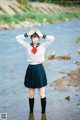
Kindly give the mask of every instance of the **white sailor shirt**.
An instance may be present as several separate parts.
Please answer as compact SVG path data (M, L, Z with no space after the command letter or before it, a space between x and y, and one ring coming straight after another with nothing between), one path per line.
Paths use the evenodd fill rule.
M26 48L27 54L27 62L41 62L45 61L45 51L48 46L54 41L55 37L50 35L47 35L45 39L45 42L41 43L37 48L37 52L38 53L34 54L31 52L32 46L29 44L31 43L29 43L25 41L24 42L25 37L23 33L22 35L20 35L16 36L17 42Z

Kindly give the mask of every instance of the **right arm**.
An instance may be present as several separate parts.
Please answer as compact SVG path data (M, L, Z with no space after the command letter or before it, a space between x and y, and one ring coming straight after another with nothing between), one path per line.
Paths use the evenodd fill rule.
M34 35L34 32L36 31L32 30L27 33L20 35L16 36L17 42L18 42L25 47L26 47L30 44L29 43L24 41L25 38L28 37L30 37L33 33Z
M29 43L24 41L25 37L24 34L23 34L16 36L17 42L23 46L26 47L30 44Z

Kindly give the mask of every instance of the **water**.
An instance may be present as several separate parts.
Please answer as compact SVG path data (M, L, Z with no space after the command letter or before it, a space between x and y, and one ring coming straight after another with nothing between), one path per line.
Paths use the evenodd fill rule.
M31 29L29 28L25 29L20 29L12 30L0 31L0 112L7 112L9 120L22 120L28 119L29 106L28 105L28 92L23 83L24 81L24 77L28 63L26 62L27 56L25 48L17 43L16 38L15 40L16 35L22 34L29 31ZM59 94L52 90L49 86L50 83L64 75L59 72L66 72L70 70L73 70L79 67L77 66L79 65L73 64L73 61L77 61L80 62L80 55L76 52L79 48L80 50L80 42L76 42L78 37L80 36L80 20L74 20L76 21L64 22L58 23L50 25L47 25L39 27L34 27L41 30L43 32L41 33L53 35L55 36L55 40L51 46L46 50L46 56L49 54L54 52L55 50L56 55L66 55L70 54L71 56L71 60L48 60L47 57L44 63L43 62L46 71L48 80L47 95L49 97L49 93L53 96L55 95L56 96L54 100L59 97L59 96L56 95ZM38 92L36 92L36 100L35 113L36 113L35 117L36 119L39 118L40 120L40 108ZM55 101L53 105L53 102L49 100L47 101L51 103L49 105L48 103L47 118L48 119L52 117L53 119L53 116L52 111L50 114L50 106L56 105L56 102ZM63 104L60 104L58 103L58 99L57 101L57 104L59 104L58 109ZM54 113L56 111L57 107L54 106L53 111L54 109ZM30 42L29 37L26 41ZM56 117L55 120L59 119L60 117ZM56 116L58 113L58 116L61 114L56 112ZM39 103L39 107L38 108L36 107ZM62 98L62 96L60 96L60 97L60 101ZM41 40L41 42L44 42L44 40ZM52 99L54 98L52 97L51 97L49 98ZM70 110L73 108L71 107L69 110ZM65 107L66 110L65 111L68 109L66 108ZM64 120L68 119L66 118L67 119L62 119ZM65 95L66 94L62 95L65 96ZM77 114L79 113L77 112L76 112Z

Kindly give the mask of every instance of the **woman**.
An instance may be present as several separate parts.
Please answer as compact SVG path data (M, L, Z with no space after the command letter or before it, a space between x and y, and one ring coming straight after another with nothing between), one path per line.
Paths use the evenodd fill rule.
M47 35L43 35L40 31L36 30L36 31L34 30L32 30L27 33L20 35L16 36L17 42L18 42L22 45L27 49L27 61L29 64L26 71L24 82L25 88L26 86L29 90L29 99L30 113L33 113L34 105L34 101L35 89L38 88L40 99L41 97L41 106L42 110L41 112L42 114L45 113L46 107L46 102L45 87L47 84L47 79L46 74L44 68L42 64L45 59L45 51L48 46L53 42L54 38L54 36ZM29 45L29 43L24 41L25 37L26 38L29 37L31 38L31 42ZM41 44L39 43L40 39L41 38L46 39L44 40L46 41Z

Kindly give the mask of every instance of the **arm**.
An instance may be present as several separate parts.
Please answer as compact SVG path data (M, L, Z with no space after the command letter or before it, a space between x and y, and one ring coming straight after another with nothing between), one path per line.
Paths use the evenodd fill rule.
M55 37L50 35L41 35L43 34L39 31L37 31L37 34L41 37L39 38L44 38L45 40L46 41L43 43L41 44L45 47L47 47L54 41Z
M30 44L29 43L24 41L25 37L24 34L23 34L16 36L17 42L25 47L26 47Z
M17 42L18 42L25 47L26 47L30 44L29 43L24 41L25 38L32 35L35 31L32 30L28 33L27 33L20 35L16 36Z
M43 37L46 41L43 43L41 44L45 47L47 47L54 41L55 37L50 35L46 35L48 36Z

